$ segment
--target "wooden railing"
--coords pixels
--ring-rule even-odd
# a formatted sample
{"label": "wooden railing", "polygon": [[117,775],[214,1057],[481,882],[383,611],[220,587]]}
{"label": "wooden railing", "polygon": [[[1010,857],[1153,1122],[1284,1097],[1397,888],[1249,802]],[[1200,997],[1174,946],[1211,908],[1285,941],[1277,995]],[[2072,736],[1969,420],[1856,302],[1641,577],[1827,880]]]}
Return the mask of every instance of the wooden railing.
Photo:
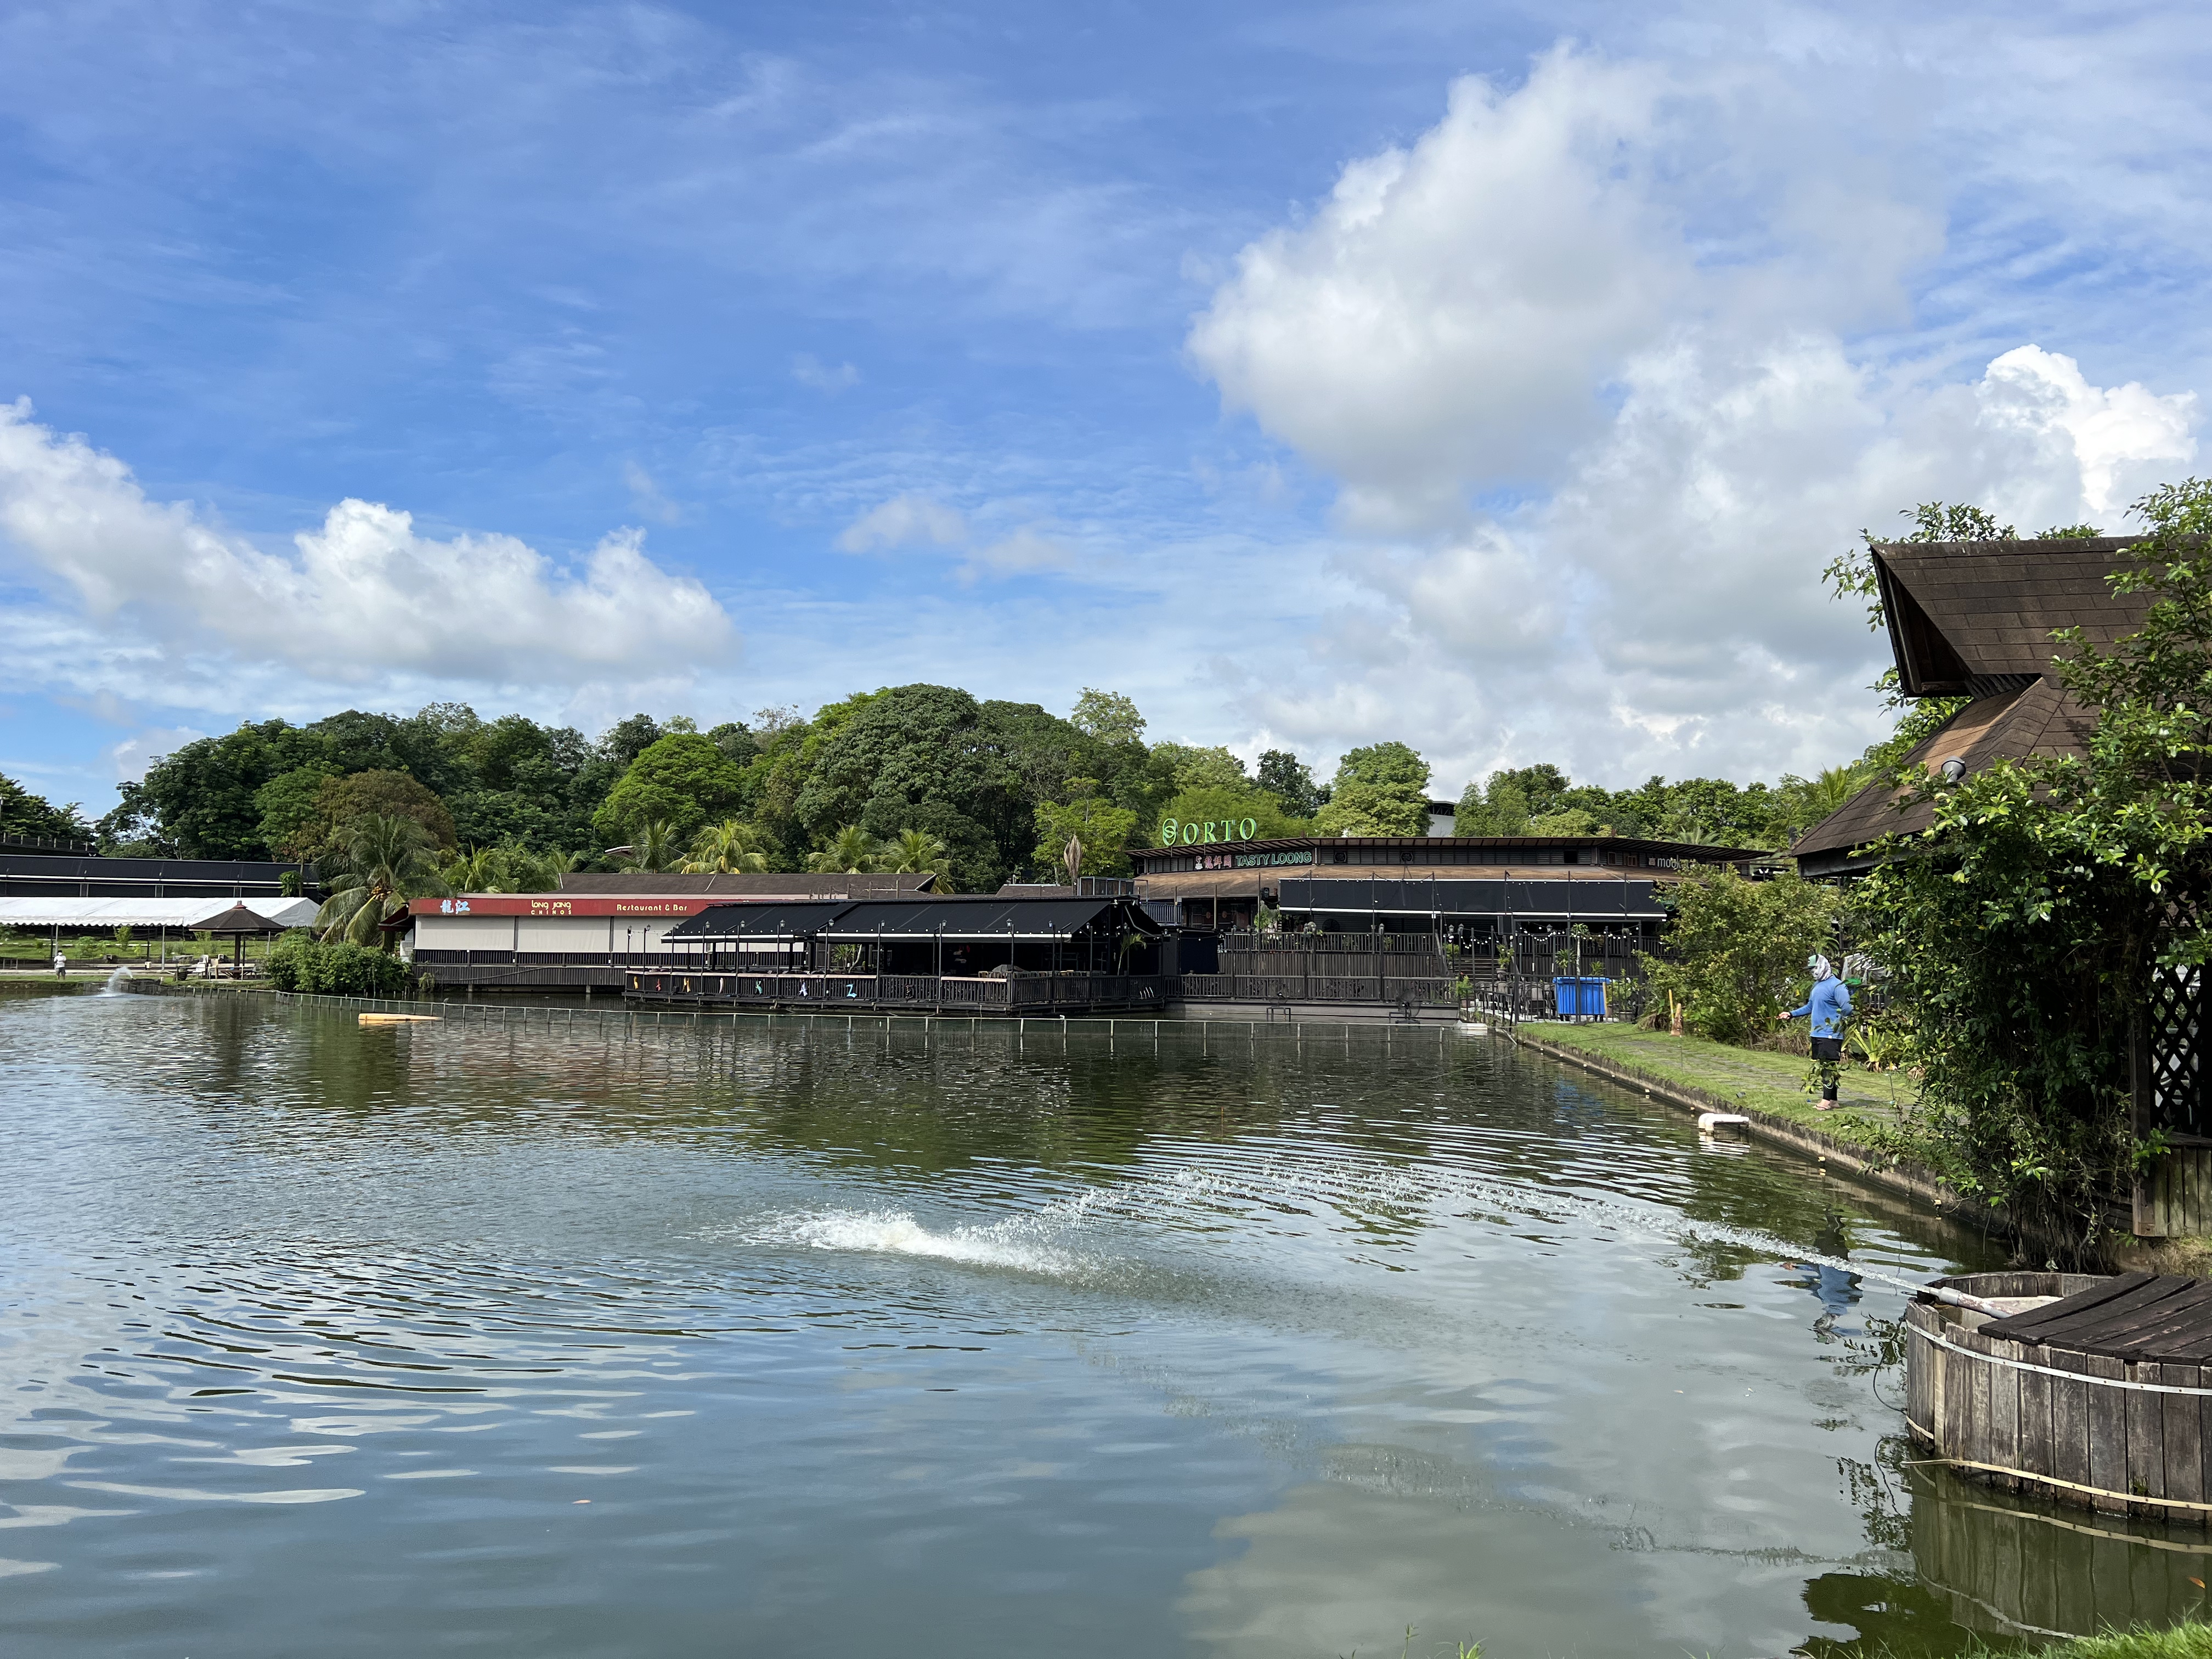
{"label": "wooden railing", "polygon": [[1065,975],[981,978],[823,974],[745,974],[676,968],[650,968],[626,972],[626,994],[640,1000],[784,1007],[911,1007],[962,1012],[1042,1014],[1109,1008],[1163,1008],[1174,998],[1175,978],[1168,975]]}

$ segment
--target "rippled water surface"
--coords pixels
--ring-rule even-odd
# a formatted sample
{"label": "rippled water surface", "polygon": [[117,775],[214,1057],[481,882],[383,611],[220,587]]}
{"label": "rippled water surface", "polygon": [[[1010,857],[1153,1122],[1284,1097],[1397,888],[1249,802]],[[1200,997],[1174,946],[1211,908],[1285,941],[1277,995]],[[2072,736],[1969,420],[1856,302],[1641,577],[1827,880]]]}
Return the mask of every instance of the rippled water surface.
{"label": "rippled water surface", "polygon": [[1970,1639],[2182,1613],[2208,1572],[2201,1537],[2026,1505],[1905,1465],[1893,1287],[1788,1261],[1820,1250],[1908,1277],[1995,1261],[1971,1235],[1762,1150],[1701,1144],[1683,1116],[1495,1043],[1413,1031],[1036,1035],[511,1018],[364,1030],[349,1013],[234,999],[123,994],[0,1001],[7,1180],[0,1215],[0,1650],[12,1656],[982,1654],[1329,1656],[1479,1638],[1487,1656],[1958,1650]]}

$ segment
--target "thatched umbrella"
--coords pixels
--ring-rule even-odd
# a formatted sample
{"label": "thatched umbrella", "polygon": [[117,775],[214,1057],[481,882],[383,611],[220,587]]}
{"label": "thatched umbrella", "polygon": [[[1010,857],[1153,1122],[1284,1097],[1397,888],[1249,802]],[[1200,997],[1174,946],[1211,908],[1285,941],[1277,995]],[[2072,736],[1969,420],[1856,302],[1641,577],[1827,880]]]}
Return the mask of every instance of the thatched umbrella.
{"label": "thatched umbrella", "polygon": [[283,924],[272,921],[247,908],[242,902],[208,920],[194,924],[192,931],[234,937],[234,977],[240,976],[244,940],[247,936],[284,933],[287,929]]}

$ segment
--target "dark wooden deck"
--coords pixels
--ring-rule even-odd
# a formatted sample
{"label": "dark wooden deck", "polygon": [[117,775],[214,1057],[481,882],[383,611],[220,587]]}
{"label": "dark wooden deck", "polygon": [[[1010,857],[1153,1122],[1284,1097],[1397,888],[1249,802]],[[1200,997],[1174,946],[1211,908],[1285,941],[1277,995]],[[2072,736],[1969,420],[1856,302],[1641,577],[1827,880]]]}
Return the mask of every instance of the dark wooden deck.
{"label": "dark wooden deck", "polygon": [[683,1005],[842,1010],[906,1009],[981,1014],[1051,1015],[1114,1010],[1163,1011],[1176,994],[1174,975],[1067,974],[978,978],[830,973],[778,974],[708,970],[671,969],[629,972],[623,994],[633,1000]]}
{"label": "dark wooden deck", "polygon": [[2154,1361],[2202,1364],[2212,1360],[2212,1281],[2176,1276],[2132,1273],[2119,1274],[2045,1306],[1980,1327],[1981,1334],[2034,1346],[2058,1348],[2071,1352],[2106,1356],[2130,1362]]}

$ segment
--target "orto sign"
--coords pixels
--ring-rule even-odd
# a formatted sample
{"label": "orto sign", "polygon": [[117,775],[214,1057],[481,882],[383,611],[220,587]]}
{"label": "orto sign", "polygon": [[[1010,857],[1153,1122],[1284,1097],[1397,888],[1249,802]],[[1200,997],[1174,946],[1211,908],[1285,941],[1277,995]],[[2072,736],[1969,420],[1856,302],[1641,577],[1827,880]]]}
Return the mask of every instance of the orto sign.
{"label": "orto sign", "polygon": [[1258,827],[1256,819],[1249,817],[1239,820],[1179,821],[1170,817],[1163,821],[1159,843],[1164,847],[1254,840]]}

